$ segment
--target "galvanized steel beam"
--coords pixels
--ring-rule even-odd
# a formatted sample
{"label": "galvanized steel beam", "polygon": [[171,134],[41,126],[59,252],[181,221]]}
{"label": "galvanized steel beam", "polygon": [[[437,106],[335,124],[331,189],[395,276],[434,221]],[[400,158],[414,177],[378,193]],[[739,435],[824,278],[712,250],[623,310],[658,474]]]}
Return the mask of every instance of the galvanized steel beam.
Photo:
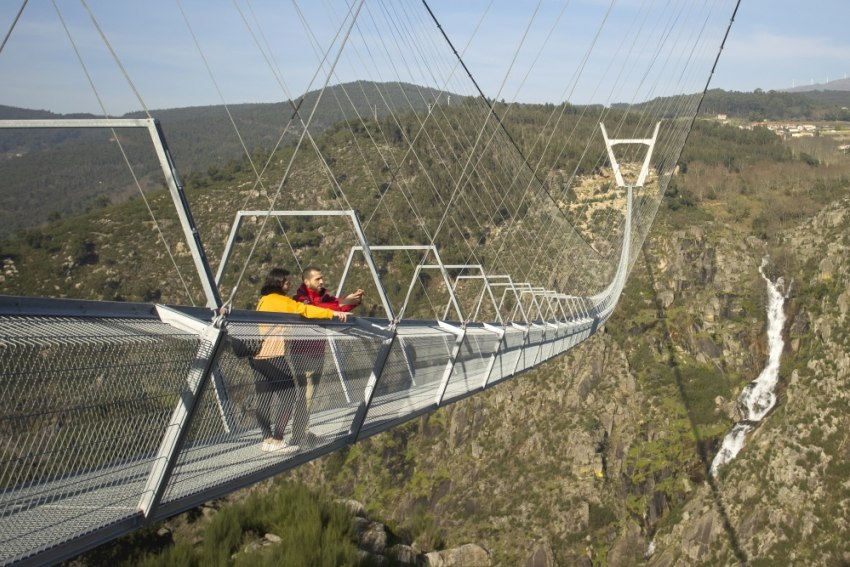
{"label": "galvanized steel beam", "polygon": [[189,329],[199,334],[201,341],[201,345],[196,355],[196,360],[187,378],[186,386],[180,393],[180,399],[173,413],[166,429],[140,500],[138,506],[139,510],[148,518],[153,514],[163,497],[198,405],[198,401],[211,374],[213,363],[224,333],[212,324],[207,324],[165,307],[157,306],[163,321],[183,330]]}

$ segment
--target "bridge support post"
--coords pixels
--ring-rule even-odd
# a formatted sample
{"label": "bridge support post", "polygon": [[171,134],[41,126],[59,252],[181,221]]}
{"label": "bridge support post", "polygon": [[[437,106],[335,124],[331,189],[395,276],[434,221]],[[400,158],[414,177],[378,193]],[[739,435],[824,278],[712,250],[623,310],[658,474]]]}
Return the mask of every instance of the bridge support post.
{"label": "bridge support post", "polygon": [[489,382],[499,353],[503,345],[506,332],[504,328],[500,328],[484,322],[484,328],[487,330],[497,334],[499,338],[497,345],[490,357],[481,388],[485,389]]}
{"label": "bridge support post", "polygon": [[197,408],[197,403],[211,374],[214,361],[224,332],[214,326],[161,306],[156,306],[163,321],[182,329],[197,333],[201,339],[201,345],[196,355],[195,363],[189,373],[186,386],[180,394],[180,399],[172,414],[138,505],[139,510],[147,517],[151,516],[161,502]]}
{"label": "bridge support post", "polygon": [[529,330],[536,328],[542,329],[541,334],[540,341],[537,345],[532,360],[531,366],[536,366],[540,362],[544,346],[546,344],[547,340],[548,327],[545,322],[539,323],[531,323],[529,326]]}
{"label": "bridge support post", "polygon": [[347,373],[345,371],[344,366],[341,360],[338,349],[336,345],[336,341],[332,338],[328,338],[328,342],[332,358],[337,372],[342,390],[346,399],[346,403],[350,403],[351,400],[346,382],[348,381]]}
{"label": "bridge support post", "polygon": [[523,337],[522,342],[521,351],[517,357],[514,366],[512,370],[511,375],[515,375],[519,367],[519,364],[523,356],[523,352],[526,348],[531,328],[532,328],[531,323],[527,323],[526,325],[522,325],[512,322],[511,325],[515,328],[519,330],[523,331]]}
{"label": "bridge support post", "polygon": [[[553,337],[549,340],[545,341],[548,343],[548,349],[547,354],[542,356],[542,360],[547,360],[556,354],[555,351],[559,338],[560,325],[548,321],[543,324],[552,331]],[[541,354],[542,352],[542,346],[541,348]]]}
{"label": "bridge support post", "polygon": [[448,386],[449,381],[454,369],[456,360],[460,352],[461,347],[466,335],[466,330],[465,326],[460,328],[438,321],[438,325],[443,329],[455,335],[456,339],[446,366],[435,401],[435,405],[438,406],[441,404]]}
{"label": "bridge support post", "polygon": [[397,340],[397,323],[393,322],[385,332],[385,336],[369,377],[364,395],[364,400],[358,408],[352,421],[349,431],[352,445],[358,440],[369,409],[371,406],[373,398],[390,353]]}

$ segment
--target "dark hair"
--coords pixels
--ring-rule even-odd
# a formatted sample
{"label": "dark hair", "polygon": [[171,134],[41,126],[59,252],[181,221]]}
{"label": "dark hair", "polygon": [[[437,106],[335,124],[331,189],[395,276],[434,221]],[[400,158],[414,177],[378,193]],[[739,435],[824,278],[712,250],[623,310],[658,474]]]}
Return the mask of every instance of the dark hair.
{"label": "dark hair", "polygon": [[265,282],[261,289],[260,294],[264,296],[272,293],[285,294],[283,288],[283,284],[287,279],[291,272],[281,268],[273,268],[268,274]]}
{"label": "dark hair", "polygon": [[304,268],[302,272],[302,280],[305,281],[315,272],[320,272],[322,271],[318,268],[313,266],[309,266],[305,268]]}

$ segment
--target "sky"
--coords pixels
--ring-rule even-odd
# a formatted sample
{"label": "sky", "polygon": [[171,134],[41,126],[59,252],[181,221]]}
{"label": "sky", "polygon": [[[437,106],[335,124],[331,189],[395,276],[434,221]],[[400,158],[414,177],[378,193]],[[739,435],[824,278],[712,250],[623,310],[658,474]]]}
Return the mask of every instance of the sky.
{"label": "sky", "polygon": [[[55,111],[119,115],[132,110],[247,102],[275,102],[321,86],[323,80],[314,77],[320,50],[336,43],[349,4],[342,0],[146,0],[54,0],[74,41],[73,47],[51,0],[29,0],[0,55],[0,104]],[[612,0],[587,0],[432,0],[428,3],[486,94],[494,98],[532,102],[631,102],[676,91],[695,92],[702,90],[736,0]],[[742,91],[779,89],[843,78],[850,72],[850,34],[845,33],[850,14],[849,0],[742,0],[710,87]],[[439,62],[417,63],[407,48],[394,50],[402,55],[393,61],[383,59],[376,48],[394,42],[387,24],[399,15],[392,12],[406,5],[435,46],[442,42],[419,1],[369,0],[347,45],[352,47],[337,63],[333,82],[363,78],[356,69],[369,70],[368,79],[401,79],[473,95],[472,84],[453,74],[451,82],[436,78]],[[685,42],[699,32],[700,6],[715,6],[703,46],[690,52]],[[0,0],[0,40],[6,36],[24,0]],[[670,49],[653,62],[650,58],[654,43],[629,39],[635,30],[662,38]],[[73,50],[79,50],[102,102],[98,101]],[[442,76],[448,76],[453,60],[443,44]],[[124,69],[118,68],[107,48],[115,49]],[[687,57],[690,75],[675,69]],[[663,25],[675,23],[669,36],[663,35]],[[125,70],[133,80],[132,87],[123,76]],[[592,42],[595,48],[589,56],[585,50]],[[108,48],[99,31],[109,39]]]}
{"label": "sky", "polygon": [[712,87],[728,90],[751,91],[757,88],[779,90],[812,83],[822,83],[850,76],[850,36],[847,25],[850,20],[850,3],[846,0],[742,0],[726,48],[721,56]]}

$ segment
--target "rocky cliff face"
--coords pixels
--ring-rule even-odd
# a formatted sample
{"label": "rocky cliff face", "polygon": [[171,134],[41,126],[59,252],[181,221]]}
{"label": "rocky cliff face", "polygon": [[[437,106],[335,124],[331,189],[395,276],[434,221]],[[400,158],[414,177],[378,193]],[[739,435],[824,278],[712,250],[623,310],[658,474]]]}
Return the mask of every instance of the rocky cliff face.
{"label": "rocky cliff face", "polygon": [[420,549],[475,541],[490,551],[496,565],[677,565],[796,560],[806,564],[846,560],[848,485],[847,400],[849,291],[847,260],[849,203],[833,204],[807,224],[784,235],[784,252],[770,269],[792,283],[779,406],[752,435],[742,453],[714,479],[706,474],[720,440],[738,418],[736,399],[742,387],[757,376],[766,358],[764,285],[757,268],[767,249],[761,240],[746,237],[710,220],[677,230],[661,216],[642,257],[635,266],[626,293],[607,329],[560,359],[484,393],[293,472],[296,476],[364,499],[382,515],[411,530]]}
{"label": "rocky cliff face", "polygon": [[784,234],[784,246],[796,253],[800,268],[794,271],[786,337],[789,341],[780,375],[784,386],[779,407],[755,433],[738,458],[727,466],[712,485],[700,485],[683,510],[681,519],[656,535],[657,552],[651,564],[660,565],[740,561],[769,564],[845,564],[850,560],[848,510],[850,503],[848,421],[847,381],[850,376],[850,345],[847,320],[850,276],[848,261],[850,203],[846,200],[831,205],[809,222]]}
{"label": "rocky cliff face", "polygon": [[[602,336],[542,370],[519,377],[490,391],[423,418],[405,428],[368,439],[348,451],[294,471],[299,478],[334,485],[334,489],[357,495],[384,516],[418,533],[415,545],[422,548],[471,540],[494,552],[493,565],[514,564],[550,565],[553,552],[562,562],[564,542],[582,542],[580,553],[569,556],[571,562],[583,556],[585,536],[590,525],[600,528],[619,513],[604,486],[622,474],[623,460],[639,426],[639,397],[625,357],[610,336]],[[345,460],[345,467],[333,466],[336,459]]]}

